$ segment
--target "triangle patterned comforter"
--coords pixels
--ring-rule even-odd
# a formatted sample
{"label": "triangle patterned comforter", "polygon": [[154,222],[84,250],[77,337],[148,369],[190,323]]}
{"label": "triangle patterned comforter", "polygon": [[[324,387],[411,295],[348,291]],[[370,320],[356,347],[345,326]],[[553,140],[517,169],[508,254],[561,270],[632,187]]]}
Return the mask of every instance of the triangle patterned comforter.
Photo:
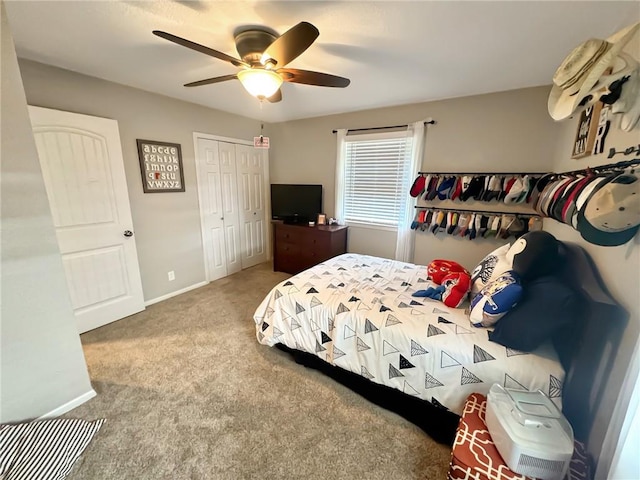
{"label": "triangle patterned comforter", "polygon": [[452,309],[435,300],[412,297],[413,292],[433,286],[426,276],[426,267],[365,255],[345,254],[329,260],[276,285],[259,306],[254,315],[258,342],[271,346],[280,343],[294,349],[314,354],[331,364],[358,374],[376,382],[445,407],[459,415],[469,394],[476,392],[486,395],[493,384],[533,391],[540,389],[561,407],[561,394],[564,371],[552,346],[548,344],[531,353],[516,351],[489,341],[487,329],[473,327],[463,309]]}

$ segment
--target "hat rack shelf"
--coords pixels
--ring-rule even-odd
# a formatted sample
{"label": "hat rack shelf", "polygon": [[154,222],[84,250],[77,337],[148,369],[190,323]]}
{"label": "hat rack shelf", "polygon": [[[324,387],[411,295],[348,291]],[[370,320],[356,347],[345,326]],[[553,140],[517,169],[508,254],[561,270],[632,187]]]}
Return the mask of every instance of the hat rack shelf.
{"label": "hat rack shelf", "polygon": [[[442,232],[454,237],[461,237],[470,240],[481,239],[492,240],[505,240],[512,236],[516,238],[533,229],[540,230],[542,223],[542,217],[536,213],[513,211],[503,211],[454,208],[431,206],[421,206],[415,205],[416,212],[425,211],[432,211],[434,216],[439,215],[443,216],[433,224],[433,219],[421,219],[419,213],[417,213],[411,226],[412,230],[424,232],[428,231],[434,234]],[[459,222],[458,218],[450,216],[451,212],[463,216],[469,214],[468,222],[463,227]],[[508,225],[504,226],[504,216],[510,216],[511,220]],[[495,224],[495,218],[499,216],[497,228]],[[535,222],[532,228],[531,221]]]}
{"label": "hat rack shelf", "polygon": [[[615,239],[613,233],[610,238],[590,238],[585,236],[575,207],[568,203],[564,205],[555,197],[551,200],[554,190],[547,187],[545,197],[538,202],[538,198],[532,199],[530,204],[528,197],[525,204],[531,207],[532,211],[527,212],[516,210],[517,206],[523,204],[522,198],[519,202],[505,203],[513,206],[514,210],[495,210],[490,207],[486,208],[459,208],[454,204],[458,199],[444,198],[422,198],[422,192],[417,199],[419,204],[414,206],[417,212],[423,210],[446,212],[453,212],[493,217],[505,215],[510,215],[536,222],[546,217],[568,225],[579,231],[584,238],[591,243],[611,246],[620,245],[628,240],[628,235],[620,234]],[[561,197],[565,195],[564,188],[569,192],[565,201],[578,202],[578,197],[575,190],[571,193],[570,186],[578,184],[578,188],[585,188],[585,182],[590,182],[587,177],[623,173],[634,174],[634,168],[640,169],[640,157],[614,163],[561,172],[431,172],[421,171],[417,173],[421,176],[455,177],[459,178],[463,176],[482,177],[496,176],[501,177],[522,177],[526,176],[535,177],[536,183],[543,182],[547,185],[554,182]],[[503,200],[495,197],[483,199],[481,194],[479,198],[467,197],[474,202],[478,202],[485,205],[491,204],[498,206]],[[637,227],[628,229],[629,234],[635,234]],[[445,202],[445,206],[438,206],[438,202]],[[579,221],[576,227],[576,217]]]}
{"label": "hat rack shelf", "polygon": [[636,166],[640,166],[640,158],[633,159],[597,166],[556,173],[557,172],[435,172],[419,171],[417,175],[458,176],[485,176],[489,175],[502,176],[523,176],[527,175],[532,176],[559,175],[572,175],[587,174],[588,172],[599,173],[603,173],[609,171],[621,170]]}
{"label": "hat rack shelf", "polygon": [[511,215],[529,218],[533,217],[542,218],[540,214],[531,212],[509,211],[488,210],[478,209],[451,208],[447,207],[429,206],[421,206],[417,205],[413,207],[417,210],[425,210],[466,213],[485,215]]}
{"label": "hat rack shelf", "polygon": [[535,176],[540,176],[548,174],[548,172],[435,172],[419,171],[418,175],[454,176],[485,176],[489,175],[504,176],[522,176],[526,175]]}

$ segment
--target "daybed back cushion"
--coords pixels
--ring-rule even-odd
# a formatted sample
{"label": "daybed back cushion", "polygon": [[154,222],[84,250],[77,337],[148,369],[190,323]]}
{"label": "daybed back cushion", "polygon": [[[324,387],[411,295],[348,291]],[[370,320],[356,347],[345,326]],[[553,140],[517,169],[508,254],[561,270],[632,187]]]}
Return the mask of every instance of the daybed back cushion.
{"label": "daybed back cushion", "polygon": [[493,332],[488,333],[490,340],[510,348],[522,351],[531,351],[535,349],[545,341],[557,339],[554,343],[563,364],[567,361],[564,357],[570,354],[570,345],[565,349],[562,340],[565,336],[570,337],[569,332],[578,326],[581,312],[581,297],[561,280],[553,276],[545,276],[532,281],[525,286],[523,296],[518,305],[499,320]]}

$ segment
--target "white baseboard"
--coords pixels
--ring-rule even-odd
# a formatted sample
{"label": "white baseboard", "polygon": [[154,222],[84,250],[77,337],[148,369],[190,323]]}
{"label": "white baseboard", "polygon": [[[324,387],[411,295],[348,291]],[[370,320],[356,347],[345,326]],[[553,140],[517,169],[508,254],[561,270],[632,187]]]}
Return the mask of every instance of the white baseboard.
{"label": "white baseboard", "polygon": [[91,389],[91,390],[62,405],[38,418],[37,420],[43,420],[48,419],[55,418],[77,407],[86,402],[97,395],[95,390]]}
{"label": "white baseboard", "polygon": [[168,299],[173,297],[187,292],[204,286],[210,282],[204,281],[184,288],[156,298],[146,301],[145,302],[145,307]]}

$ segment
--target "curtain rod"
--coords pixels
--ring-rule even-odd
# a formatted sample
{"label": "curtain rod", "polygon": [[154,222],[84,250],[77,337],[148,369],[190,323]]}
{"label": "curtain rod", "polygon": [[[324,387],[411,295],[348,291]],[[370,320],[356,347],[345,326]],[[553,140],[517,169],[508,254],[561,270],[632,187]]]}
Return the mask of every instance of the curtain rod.
{"label": "curtain rod", "polygon": [[434,210],[441,211],[466,212],[485,215],[498,214],[511,215],[531,217],[541,217],[541,214],[530,212],[505,211],[489,210],[478,210],[474,209],[454,208],[448,208],[433,206],[435,207],[427,206],[415,206],[414,209]]}
{"label": "curtain rod", "polygon": [[[387,129],[408,127],[408,123],[403,125],[386,126],[380,127],[375,127],[355,129],[348,129],[347,132],[367,131],[376,130]],[[429,120],[422,123],[425,125],[432,124],[436,124],[436,120]],[[332,133],[337,133],[337,130],[332,130]]]}

